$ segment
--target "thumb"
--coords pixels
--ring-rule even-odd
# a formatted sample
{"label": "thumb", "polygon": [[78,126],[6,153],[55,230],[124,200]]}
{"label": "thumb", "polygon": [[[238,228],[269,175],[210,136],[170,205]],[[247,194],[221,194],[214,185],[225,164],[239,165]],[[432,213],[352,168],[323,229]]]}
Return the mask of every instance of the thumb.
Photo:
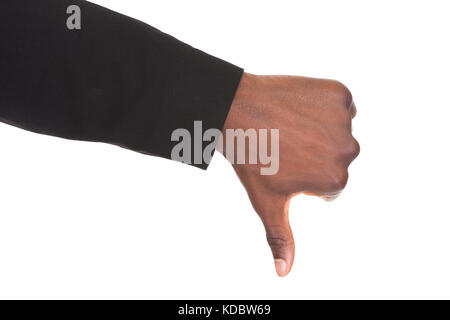
{"label": "thumb", "polygon": [[279,276],[282,277],[286,276],[290,271],[293,264],[295,253],[295,246],[292,231],[289,222],[289,216],[288,212],[289,204],[289,200],[284,202],[281,206],[278,206],[279,209],[274,212],[260,215],[263,223],[265,227],[267,240],[272,251],[275,264],[276,271]]}

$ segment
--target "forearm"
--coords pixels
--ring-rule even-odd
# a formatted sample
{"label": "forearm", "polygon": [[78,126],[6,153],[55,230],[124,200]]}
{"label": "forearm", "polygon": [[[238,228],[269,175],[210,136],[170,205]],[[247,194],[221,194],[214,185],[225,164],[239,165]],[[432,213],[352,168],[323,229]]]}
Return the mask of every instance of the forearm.
{"label": "forearm", "polygon": [[[75,0],[2,0],[0,7],[0,27],[2,38],[0,53],[0,120],[36,132],[72,139],[107,142],[145,153],[170,158],[173,145],[171,134],[176,128],[184,128],[191,131],[195,120],[202,121],[203,129],[222,128],[242,73],[241,69],[193,48],[143,23],[85,1]],[[81,30],[71,30],[66,27],[67,9],[72,4],[81,8]],[[208,166],[204,162],[196,165],[203,167]]]}

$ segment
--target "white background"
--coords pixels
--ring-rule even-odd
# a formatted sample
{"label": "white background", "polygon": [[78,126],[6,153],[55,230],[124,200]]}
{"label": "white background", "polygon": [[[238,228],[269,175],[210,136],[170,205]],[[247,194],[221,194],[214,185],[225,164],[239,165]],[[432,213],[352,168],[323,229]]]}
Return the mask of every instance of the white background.
{"label": "white background", "polygon": [[359,111],[354,123],[354,134],[361,144],[361,156],[351,165],[349,185],[338,200],[328,204],[316,198],[301,196],[291,202],[291,221],[297,246],[295,263],[291,274],[282,280],[276,276],[262,225],[248,202],[245,191],[225,160],[218,154],[207,172],[162,159],[153,158],[104,144],[68,141],[34,134],[2,124],[0,130],[0,298],[269,298],[450,298],[450,208],[447,200],[449,185],[449,40],[449,10],[447,1],[209,1],[146,1],[98,0],[97,3],[144,21],[188,43],[258,74],[288,74],[339,79],[352,90]]}

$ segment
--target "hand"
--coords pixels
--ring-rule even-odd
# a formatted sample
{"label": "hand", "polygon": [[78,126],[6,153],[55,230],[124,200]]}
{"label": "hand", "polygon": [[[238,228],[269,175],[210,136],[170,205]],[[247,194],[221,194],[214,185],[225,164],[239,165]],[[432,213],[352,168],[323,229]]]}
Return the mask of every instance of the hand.
{"label": "hand", "polygon": [[[227,129],[279,129],[279,169],[275,175],[261,175],[261,169],[266,165],[260,164],[238,164],[232,159],[234,169],[247,191],[252,205],[262,220],[266,230],[267,239],[274,257],[276,270],[279,276],[286,276],[292,268],[295,252],[293,235],[289,223],[288,211],[290,199],[301,193],[319,196],[327,200],[334,199],[345,186],[348,178],[348,167],[359,153],[359,145],[352,135],[351,120],[357,114],[350,91],[343,85],[335,81],[300,77],[278,76],[259,76],[244,74],[240,84],[222,132],[225,134]],[[221,152],[226,154],[226,148],[222,148]]]}

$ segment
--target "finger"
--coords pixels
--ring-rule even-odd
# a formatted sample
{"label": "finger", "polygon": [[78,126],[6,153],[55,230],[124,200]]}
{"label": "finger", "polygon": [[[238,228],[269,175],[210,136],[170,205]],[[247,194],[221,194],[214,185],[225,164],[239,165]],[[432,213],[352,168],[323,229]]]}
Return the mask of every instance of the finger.
{"label": "finger", "polygon": [[321,196],[322,199],[328,202],[329,202],[333,201],[337,199],[341,193],[341,191],[338,191],[340,192],[326,194]]}
{"label": "finger", "polygon": [[328,202],[334,201],[334,200],[338,198],[341,192],[341,191],[336,192],[332,193],[320,194],[321,193],[306,192],[306,191],[302,193],[309,196],[315,196],[320,198]]}
{"label": "finger", "polygon": [[282,277],[286,276],[290,271],[293,264],[295,253],[295,247],[293,235],[289,223],[288,211],[289,203],[288,200],[280,210],[280,212],[275,212],[268,215],[261,215],[266,231],[266,237],[272,252],[275,264],[276,271],[279,276]]}

